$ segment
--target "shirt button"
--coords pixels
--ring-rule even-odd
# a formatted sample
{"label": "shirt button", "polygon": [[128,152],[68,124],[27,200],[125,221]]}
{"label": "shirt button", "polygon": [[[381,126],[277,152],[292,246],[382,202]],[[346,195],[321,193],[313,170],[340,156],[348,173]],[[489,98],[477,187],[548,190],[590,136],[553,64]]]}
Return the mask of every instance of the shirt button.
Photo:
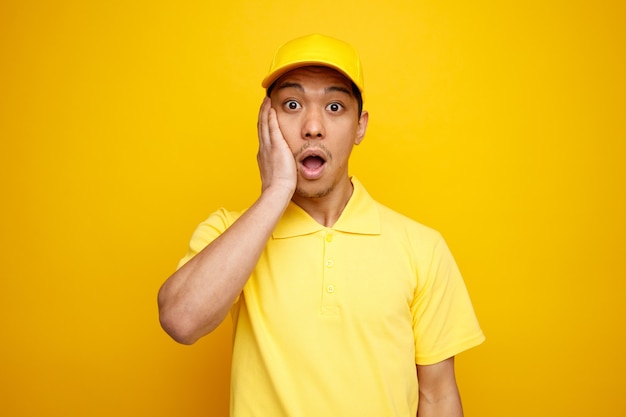
{"label": "shirt button", "polygon": [[326,265],[328,268],[332,268],[334,265],[334,261],[332,260],[328,260],[326,261]]}
{"label": "shirt button", "polygon": [[332,285],[328,285],[327,288],[327,292],[330,293],[334,293],[335,289],[336,288]]}
{"label": "shirt button", "polygon": [[333,238],[334,237],[330,234],[329,233],[326,237],[326,241],[330,243],[331,241],[332,243]]}

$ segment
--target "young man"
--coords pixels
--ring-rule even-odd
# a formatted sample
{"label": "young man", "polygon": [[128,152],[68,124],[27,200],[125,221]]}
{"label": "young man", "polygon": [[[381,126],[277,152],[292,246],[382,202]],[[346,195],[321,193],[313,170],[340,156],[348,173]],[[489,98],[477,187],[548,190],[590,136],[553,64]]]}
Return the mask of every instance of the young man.
{"label": "young man", "polygon": [[481,343],[484,339],[456,264],[440,234],[375,202],[355,177],[349,177],[348,164],[352,148],[363,140],[369,116],[362,108],[363,75],[357,51],[342,41],[315,34],[290,41],[278,49],[263,85],[267,90],[258,118],[258,162],[263,190],[255,203],[242,214],[219,209],[197,228],[180,268],[163,284],[158,298],[162,326],[177,342],[190,344],[214,330],[230,312],[234,325],[231,402],[231,416],[336,416],[463,416],[454,371],[454,355]]}

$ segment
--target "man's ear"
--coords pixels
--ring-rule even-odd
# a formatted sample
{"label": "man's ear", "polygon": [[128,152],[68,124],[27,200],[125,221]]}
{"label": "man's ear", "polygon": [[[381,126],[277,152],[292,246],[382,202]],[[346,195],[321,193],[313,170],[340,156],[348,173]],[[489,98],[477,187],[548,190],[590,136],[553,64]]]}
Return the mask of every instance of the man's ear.
{"label": "man's ear", "polygon": [[355,145],[359,145],[362,141],[364,138],[366,131],[368,123],[369,116],[368,112],[364,110],[361,114],[359,118],[357,130],[356,135],[354,142]]}

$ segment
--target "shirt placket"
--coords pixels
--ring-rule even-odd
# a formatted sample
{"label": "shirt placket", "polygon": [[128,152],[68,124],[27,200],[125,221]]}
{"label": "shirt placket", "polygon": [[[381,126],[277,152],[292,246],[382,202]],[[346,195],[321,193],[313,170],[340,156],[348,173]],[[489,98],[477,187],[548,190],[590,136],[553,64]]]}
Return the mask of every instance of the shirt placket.
{"label": "shirt placket", "polygon": [[324,250],[323,262],[322,297],[321,295],[322,305],[321,312],[323,316],[335,316],[339,315],[338,293],[341,289],[340,284],[337,279],[336,250],[336,234],[332,229],[328,229],[323,232]]}

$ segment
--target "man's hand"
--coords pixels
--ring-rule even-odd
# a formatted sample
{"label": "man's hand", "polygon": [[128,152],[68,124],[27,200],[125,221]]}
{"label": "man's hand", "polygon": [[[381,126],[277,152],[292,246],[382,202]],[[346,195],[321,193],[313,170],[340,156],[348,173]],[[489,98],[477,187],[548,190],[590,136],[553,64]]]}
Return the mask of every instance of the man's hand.
{"label": "man's hand", "polygon": [[272,233],[290,202],[296,186],[297,176],[295,159],[280,130],[275,110],[271,108],[271,101],[266,97],[261,107],[258,124],[259,140],[258,160],[263,187],[263,191],[255,203],[228,228],[167,279],[159,291],[158,302],[161,325],[177,342],[191,344],[212,331],[224,320],[252,273]]}
{"label": "man's hand", "polygon": [[292,195],[295,190],[297,179],[297,170],[295,160],[293,154],[283,136],[278,123],[276,112],[271,106],[271,100],[267,97],[265,97],[260,109],[258,121],[258,126],[259,148],[257,157],[262,183],[262,192],[271,187],[281,187]]}

